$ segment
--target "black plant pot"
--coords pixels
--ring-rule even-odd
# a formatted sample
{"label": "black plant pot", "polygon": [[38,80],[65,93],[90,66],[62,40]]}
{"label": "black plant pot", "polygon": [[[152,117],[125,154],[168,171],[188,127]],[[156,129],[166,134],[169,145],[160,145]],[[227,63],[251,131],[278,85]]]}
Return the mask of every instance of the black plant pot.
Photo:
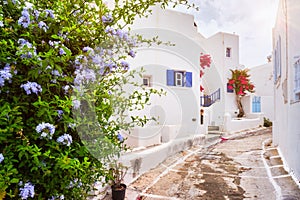
{"label": "black plant pot", "polygon": [[128,187],[124,184],[120,184],[120,187],[116,186],[118,185],[113,185],[111,186],[112,192],[112,199],[115,200],[123,200],[125,199],[126,187]]}

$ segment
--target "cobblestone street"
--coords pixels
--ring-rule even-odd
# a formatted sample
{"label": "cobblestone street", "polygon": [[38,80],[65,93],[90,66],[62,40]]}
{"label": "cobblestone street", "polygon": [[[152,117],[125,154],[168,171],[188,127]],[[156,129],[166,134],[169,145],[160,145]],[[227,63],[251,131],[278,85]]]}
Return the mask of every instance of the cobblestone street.
{"label": "cobblestone street", "polygon": [[226,137],[222,142],[218,140],[215,144],[207,144],[207,146],[198,146],[179,153],[175,156],[171,157],[154,169],[144,174],[127,187],[127,200],[134,200],[138,196],[142,199],[152,200],[153,199],[199,199],[203,200],[250,199],[264,199],[268,200],[277,199],[285,199],[293,200],[300,199],[300,190],[297,184],[293,181],[291,176],[284,170],[283,164],[276,148],[273,147],[271,142],[271,129],[261,129],[259,130],[240,133],[230,137]]}

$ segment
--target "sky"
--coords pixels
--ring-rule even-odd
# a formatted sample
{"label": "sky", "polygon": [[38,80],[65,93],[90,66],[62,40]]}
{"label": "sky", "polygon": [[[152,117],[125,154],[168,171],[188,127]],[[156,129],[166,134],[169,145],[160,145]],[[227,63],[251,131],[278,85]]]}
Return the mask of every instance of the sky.
{"label": "sky", "polygon": [[200,8],[199,12],[192,8],[188,10],[181,6],[177,7],[176,10],[194,15],[198,30],[204,37],[209,37],[216,33],[221,32],[234,33],[239,35],[240,55],[240,64],[244,65],[249,68],[267,63],[267,56],[271,55],[272,51],[272,28],[274,28],[279,0],[189,0],[190,3],[196,3],[194,4]]}

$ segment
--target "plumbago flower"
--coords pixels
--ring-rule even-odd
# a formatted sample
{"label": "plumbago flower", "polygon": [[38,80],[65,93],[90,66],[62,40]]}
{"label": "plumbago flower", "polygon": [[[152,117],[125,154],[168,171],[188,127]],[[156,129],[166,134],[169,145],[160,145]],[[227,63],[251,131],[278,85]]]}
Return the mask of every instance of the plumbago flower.
{"label": "plumbago flower", "polygon": [[[26,182],[23,188],[20,188],[20,192],[19,197],[20,195],[21,199],[25,199],[25,200],[29,198],[29,197],[33,198],[35,194],[34,187],[34,186],[31,182],[27,182],[27,184]],[[19,184],[22,185],[22,183]]]}
{"label": "plumbago flower", "polygon": [[48,32],[47,31],[49,28],[45,22],[41,21],[38,23],[38,26],[39,28],[44,30],[44,32]]}
{"label": "plumbago flower", "polygon": [[75,99],[72,101],[73,105],[74,110],[75,109],[79,109],[81,104],[80,100]]}
{"label": "plumbago flower", "polygon": [[52,139],[52,137],[55,132],[55,126],[49,123],[41,122],[43,123],[39,124],[36,128],[36,131],[39,133],[41,133],[40,137],[41,136],[43,138],[47,138]]}
{"label": "plumbago flower", "polygon": [[18,38],[19,50],[17,51],[17,55],[21,55],[19,56],[23,59],[32,58],[36,56],[37,55],[36,48],[36,47],[32,45],[29,41],[22,38],[20,38],[19,40]]}
{"label": "plumbago flower", "polygon": [[67,146],[70,146],[72,143],[72,136],[68,134],[65,134],[57,138],[57,142]]}
{"label": "plumbago flower", "polygon": [[3,68],[5,69],[0,70],[0,87],[3,87],[5,85],[5,81],[7,81],[11,80],[12,76],[11,72],[10,72],[11,70],[9,64],[5,64],[7,65]]}
{"label": "plumbago flower", "polygon": [[4,157],[2,153],[0,153],[0,164],[4,159]]}
{"label": "plumbago flower", "polygon": [[118,133],[117,137],[120,142],[123,142],[124,141],[124,137],[119,133]]}
{"label": "plumbago flower", "polygon": [[106,24],[112,23],[113,22],[113,18],[111,14],[109,14],[105,16],[102,16],[102,22]]}
{"label": "plumbago flower", "polygon": [[29,26],[31,22],[30,17],[30,15],[27,9],[28,8],[24,8],[22,12],[22,16],[19,18],[18,23],[20,25],[24,27],[24,28],[28,28],[28,26]]}
{"label": "plumbago flower", "polygon": [[[67,1],[56,1],[36,0],[3,0],[0,7],[0,93],[0,107],[2,119],[0,126],[2,133],[0,139],[0,176],[6,179],[0,179],[0,197],[3,191],[7,198],[32,199],[76,199],[81,200],[88,196],[88,189],[104,174],[109,174],[104,161],[117,155],[126,148],[123,143],[126,139],[117,134],[124,129],[135,126],[140,122],[146,123],[147,120],[126,121],[125,112],[135,106],[142,107],[149,102],[136,101],[140,96],[133,96],[122,93],[125,84],[132,83],[132,78],[138,74],[129,69],[128,57],[134,58],[136,54],[135,50],[144,39],[132,36],[125,26],[132,23],[136,15],[142,16],[147,14],[149,8],[160,1],[143,1],[137,5],[135,0],[127,0],[119,9],[111,10],[101,1],[83,4],[81,0]],[[102,152],[103,148],[99,138],[104,138],[106,143],[111,145],[115,151],[109,152],[104,152],[103,159],[96,159],[92,152],[82,141],[80,130],[92,124],[97,124],[97,130],[88,132],[87,136],[100,142],[94,146],[97,153]],[[89,113],[77,121],[76,114],[85,112],[90,103],[95,111],[96,115],[91,121],[84,121]],[[70,182],[76,180],[80,180],[74,188],[68,189]],[[150,99],[150,94],[161,94],[153,90],[144,99]],[[165,0],[162,4],[168,5]],[[18,184],[21,179],[24,183]],[[104,177],[106,181],[110,177]]]}
{"label": "plumbago flower", "polygon": [[77,179],[75,179],[71,181],[70,182],[69,186],[67,187],[71,189],[72,188],[77,187],[78,188],[82,186],[82,182],[76,178]]}
{"label": "plumbago flower", "polygon": [[27,95],[31,95],[29,94],[34,93],[37,95],[40,92],[42,92],[42,88],[41,85],[37,84],[39,83],[33,82],[29,82],[29,80],[26,84],[22,84],[20,87],[24,89]]}

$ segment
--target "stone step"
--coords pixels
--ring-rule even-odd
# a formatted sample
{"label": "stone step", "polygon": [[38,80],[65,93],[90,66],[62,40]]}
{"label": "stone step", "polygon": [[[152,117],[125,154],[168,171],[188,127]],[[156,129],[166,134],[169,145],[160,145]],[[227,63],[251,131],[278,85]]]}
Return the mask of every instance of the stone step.
{"label": "stone step", "polygon": [[208,131],[219,131],[220,127],[219,129],[219,126],[208,126]]}
{"label": "stone step", "polygon": [[208,135],[217,135],[221,136],[226,134],[227,133],[222,131],[216,130],[211,130],[213,131],[208,131]]}

